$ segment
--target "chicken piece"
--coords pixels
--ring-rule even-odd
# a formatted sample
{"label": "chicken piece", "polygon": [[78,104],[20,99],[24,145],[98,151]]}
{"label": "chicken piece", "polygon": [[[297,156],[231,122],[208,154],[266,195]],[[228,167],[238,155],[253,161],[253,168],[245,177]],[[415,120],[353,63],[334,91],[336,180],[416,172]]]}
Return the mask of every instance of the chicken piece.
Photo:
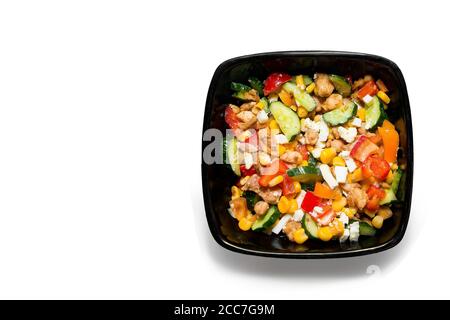
{"label": "chicken piece", "polygon": [[295,241],[294,238],[294,233],[302,227],[300,223],[292,220],[288,222],[287,222],[283,229],[284,233],[286,234],[290,241]]}
{"label": "chicken piece", "polygon": [[238,119],[243,122],[248,122],[252,120],[255,116],[251,111],[242,111],[238,113],[237,116]]}
{"label": "chicken piece", "polygon": [[254,208],[255,214],[259,217],[263,215],[267,212],[269,208],[269,204],[267,202],[263,201],[259,201],[255,204]]}
{"label": "chicken piece", "polygon": [[255,89],[251,89],[250,91],[244,92],[243,97],[246,100],[250,101],[254,101],[259,102],[260,99],[258,93]]}
{"label": "chicken piece", "polygon": [[286,162],[296,164],[301,162],[302,161],[302,157],[300,153],[297,151],[289,151],[291,150],[287,151],[280,157],[281,159],[282,160]]}
{"label": "chicken piece", "polygon": [[242,104],[240,107],[240,111],[248,111],[252,109],[252,108],[256,106],[257,103],[255,102],[249,102]]}
{"label": "chicken piece", "polygon": [[323,109],[326,111],[334,110],[335,109],[343,105],[343,98],[340,94],[334,93],[336,94],[331,94],[326,100],[323,105]]}
{"label": "chicken piece", "polygon": [[305,140],[306,144],[315,145],[317,142],[319,137],[319,133],[315,130],[311,129],[307,129],[305,135]]}
{"label": "chicken piece", "polygon": [[331,147],[335,149],[337,153],[341,152],[343,149],[345,144],[344,144],[342,140],[338,139],[334,140],[331,140],[330,144],[330,148]]}
{"label": "chicken piece", "polygon": [[327,97],[331,95],[334,89],[334,86],[329,77],[327,74],[317,74],[315,81],[315,92],[318,96],[323,97]]}
{"label": "chicken piece", "polygon": [[361,210],[366,206],[368,199],[367,194],[361,189],[359,184],[348,184],[344,186],[344,190],[348,191],[347,202],[350,207],[355,207]]}
{"label": "chicken piece", "polygon": [[282,192],[281,188],[277,187],[272,188],[268,188],[260,186],[258,181],[260,177],[256,174],[255,174],[250,177],[242,188],[243,191],[249,190],[254,192],[258,194],[264,201],[270,204],[276,204],[281,196]]}

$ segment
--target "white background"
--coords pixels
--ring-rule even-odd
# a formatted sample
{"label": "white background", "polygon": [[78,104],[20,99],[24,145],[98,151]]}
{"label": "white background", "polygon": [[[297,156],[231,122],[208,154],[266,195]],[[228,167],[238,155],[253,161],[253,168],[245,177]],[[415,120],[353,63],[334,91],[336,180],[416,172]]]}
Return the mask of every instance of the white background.
{"label": "white background", "polygon": [[[230,1],[164,1],[2,1],[0,5],[0,298],[299,298],[450,298],[449,253],[450,236],[449,185],[449,65],[448,33],[450,26],[445,1],[375,1]],[[365,257],[338,260],[304,261],[278,260],[245,256],[225,251],[214,242],[207,228],[201,193],[200,170],[201,128],[207,89],[215,68],[225,59],[249,53],[296,49],[327,49],[366,52],[389,57],[401,67],[407,83],[413,116],[415,147],[415,187],[410,223],[404,240],[395,248],[387,252]],[[370,265],[377,265],[382,272],[372,275],[365,273]]]}

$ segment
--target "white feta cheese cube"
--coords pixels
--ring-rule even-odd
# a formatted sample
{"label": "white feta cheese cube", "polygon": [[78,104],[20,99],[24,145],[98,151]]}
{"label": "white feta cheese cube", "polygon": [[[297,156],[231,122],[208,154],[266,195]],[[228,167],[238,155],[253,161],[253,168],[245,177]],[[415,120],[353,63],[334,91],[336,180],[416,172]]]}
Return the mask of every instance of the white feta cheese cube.
{"label": "white feta cheese cube", "polygon": [[347,215],[345,213],[341,212],[339,217],[338,220],[342,222],[344,225],[344,226],[348,224],[349,223],[349,219]]}
{"label": "white feta cheese cube", "polygon": [[275,140],[277,144],[285,144],[289,142],[289,141],[285,135],[283,134],[276,134],[275,136]]}
{"label": "white feta cheese cube", "polygon": [[267,122],[269,118],[268,119],[268,114],[263,110],[262,110],[258,112],[257,117],[257,121],[262,124]]}
{"label": "white feta cheese cube", "polygon": [[247,170],[251,168],[254,163],[253,159],[253,155],[251,153],[245,152],[244,153],[244,161],[245,167]]}
{"label": "white feta cheese cube", "polygon": [[359,222],[353,222],[353,223],[349,225],[349,229],[350,233],[349,237],[351,242],[355,242],[358,241],[359,235]]}
{"label": "white feta cheese cube", "polygon": [[351,124],[356,127],[361,127],[362,124],[362,120],[359,118],[357,118],[355,117],[352,122]]}
{"label": "white feta cheese cube", "polygon": [[258,156],[259,162],[262,166],[264,166],[268,165],[272,162],[271,158],[267,153],[263,152],[259,152]]}
{"label": "white feta cheese cube", "polygon": [[313,209],[314,212],[318,215],[322,214],[323,212],[323,208],[318,206],[315,206]]}
{"label": "white feta cheese cube", "polygon": [[316,148],[312,150],[311,154],[312,154],[314,158],[318,159],[320,156],[323,149],[324,148]]}
{"label": "white feta cheese cube", "polygon": [[345,159],[349,157],[350,155],[350,151],[343,150],[345,151],[341,151],[339,154],[339,156]]}
{"label": "white feta cheese cube", "polygon": [[339,240],[341,243],[346,242],[349,237],[350,233],[349,229],[344,229],[344,233],[343,234],[339,239]]}
{"label": "white feta cheese cube", "polygon": [[335,166],[334,169],[335,176],[338,183],[345,183],[347,178],[348,171],[346,167],[342,166]]}
{"label": "white feta cheese cube", "polygon": [[367,96],[364,96],[362,100],[363,100],[365,104],[371,103],[370,102],[373,98],[373,97],[369,95],[365,95]]}
{"label": "white feta cheese cube", "polygon": [[345,162],[349,172],[351,173],[352,172],[356,170],[357,169],[357,165],[356,164],[352,158],[348,157],[349,158],[344,159]]}
{"label": "white feta cheese cube", "polygon": [[303,190],[302,190],[296,199],[298,206],[298,208],[301,208],[302,203],[306,194],[307,193]]}
{"label": "white feta cheese cube", "polygon": [[307,118],[303,121],[303,125],[301,129],[304,132],[308,130],[306,129],[310,129],[314,131],[318,132],[320,128],[318,122],[315,122],[308,118]]}
{"label": "white feta cheese cube", "polygon": [[345,140],[347,143],[351,143],[355,140],[357,133],[357,129],[353,127],[348,128],[348,129],[341,126],[339,127],[338,128],[338,132],[341,138]]}
{"label": "white feta cheese cube", "polygon": [[338,186],[338,184],[336,180],[332,174],[329,166],[325,164],[321,164],[319,167],[320,170],[325,181],[326,181],[330,188],[334,189],[334,188]]}
{"label": "white feta cheese cube", "polygon": [[293,218],[293,220],[299,222],[297,221],[301,221],[304,215],[304,211],[301,209],[299,209],[295,211]]}
{"label": "white feta cheese cube", "polygon": [[319,142],[323,142],[327,141],[329,134],[329,129],[327,125],[324,120],[321,120],[319,123],[319,135],[318,140]]}
{"label": "white feta cheese cube", "polygon": [[278,234],[284,227],[287,223],[292,217],[291,215],[287,214],[282,217],[272,230],[273,233]]}

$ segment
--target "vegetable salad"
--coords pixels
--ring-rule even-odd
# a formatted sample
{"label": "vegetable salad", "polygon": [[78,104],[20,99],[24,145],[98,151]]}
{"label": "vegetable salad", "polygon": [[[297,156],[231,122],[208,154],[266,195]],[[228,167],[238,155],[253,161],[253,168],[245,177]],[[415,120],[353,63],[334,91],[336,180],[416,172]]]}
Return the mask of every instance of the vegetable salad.
{"label": "vegetable salad", "polygon": [[396,195],[403,169],[398,164],[399,135],[393,123],[389,121],[386,112],[390,102],[388,89],[381,79],[376,80],[369,75],[355,81],[350,78],[332,74],[296,75],[273,73],[263,82],[256,78],[250,78],[247,83],[231,83],[231,89],[234,93],[230,100],[235,102],[226,107],[224,115],[229,131],[224,147],[227,162],[238,179],[231,189],[230,213],[242,231],[253,231],[285,236],[291,241],[301,244],[309,240],[331,241],[358,241],[360,236],[373,236],[393,214],[390,206],[398,200]]}

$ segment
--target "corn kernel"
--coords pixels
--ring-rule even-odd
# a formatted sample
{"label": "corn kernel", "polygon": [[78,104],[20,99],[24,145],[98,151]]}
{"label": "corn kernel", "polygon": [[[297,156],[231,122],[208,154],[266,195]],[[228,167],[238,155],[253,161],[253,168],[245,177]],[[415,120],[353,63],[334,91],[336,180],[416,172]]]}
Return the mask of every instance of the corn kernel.
{"label": "corn kernel", "polygon": [[298,208],[298,204],[296,199],[294,198],[289,201],[290,204],[289,205],[288,213],[290,214],[294,214],[295,212]]}
{"label": "corn kernel", "polygon": [[297,110],[297,106],[293,105],[291,105],[290,108],[295,112],[297,112],[298,108]]}
{"label": "corn kernel", "polygon": [[333,158],[332,163],[335,166],[346,166],[345,160],[341,157],[337,156]]}
{"label": "corn kernel", "polygon": [[280,212],[281,213],[283,214],[288,212],[290,206],[290,202],[288,198],[284,196],[282,196],[279,201],[278,204],[278,208]]}
{"label": "corn kernel", "polygon": [[310,145],[308,145],[307,148],[308,151],[311,152],[314,150],[314,146]]}
{"label": "corn kernel", "polygon": [[238,225],[240,229],[244,231],[248,231],[251,227],[253,223],[251,223],[253,222],[247,219],[248,218],[244,218],[240,220]]}
{"label": "corn kernel", "polygon": [[393,170],[397,170],[398,168],[398,164],[397,163],[393,163],[391,166],[392,171]]}
{"label": "corn kernel", "polygon": [[388,104],[390,103],[390,99],[388,95],[384,92],[382,91],[378,91],[377,95],[384,103]]}
{"label": "corn kernel", "polygon": [[361,168],[357,168],[355,171],[350,174],[349,175],[349,182],[352,183],[358,182],[362,180],[363,178],[362,174],[362,170]]}
{"label": "corn kernel", "polygon": [[261,101],[259,101],[256,105],[257,108],[261,109],[261,110],[265,108],[265,104]]}
{"label": "corn kernel", "polygon": [[365,109],[363,108],[361,108],[357,110],[357,114],[358,118],[359,118],[363,121],[365,121]]}
{"label": "corn kernel", "polygon": [[340,221],[336,219],[331,228],[332,234],[335,236],[341,236],[344,232],[344,228],[345,230],[344,224]]}
{"label": "corn kernel", "polygon": [[391,218],[393,214],[392,210],[390,208],[386,207],[383,207],[379,209],[378,214],[380,216],[385,220]]}
{"label": "corn kernel", "polygon": [[270,121],[269,124],[270,129],[279,129],[279,127],[276,121],[276,119],[275,121],[274,119]]}
{"label": "corn kernel", "polygon": [[392,170],[390,170],[386,178],[386,182],[390,184],[393,182],[394,176]]}
{"label": "corn kernel", "polygon": [[335,156],[336,158],[336,150],[333,148],[326,148],[321,152],[320,157],[321,162],[325,164],[329,164],[333,159]]}
{"label": "corn kernel", "polygon": [[278,155],[281,157],[286,151],[286,147],[280,144],[278,146]]}
{"label": "corn kernel", "polygon": [[296,75],[296,84],[301,90],[305,90],[305,86],[303,77],[302,75],[298,75],[297,77]]}
{"label": "corn kernel", "polygon": [[300,118],[304,118],[308,115],[308,111],[303,107],[298,107],[297,109],[297,113]]}
{"label": "corn kernel", "polygon": [[301,163],[301,166],[308,166],[309,165],[307,160],[303,160]]}
{"label": "corn kernel", "polygon": [[330,241],[333,236],[332,232],[331,231],[330,227],[326,226],[327,227],[320,227],[318,231],[318,235],[321,240],[324,241]]}
{"label": "corn kernel", "polygon": [[250,176],[246,176],[242,178],[241,178],[239,182],[240,185],[245,185],[250,178]]}
{"label": "corn kernel", "polygon": [[339,212],[340,211],[347,205],[347,201],[345,197],[342,197],[338,200],[334,200],[332,203],[332,208],[335,212]]}
{"label": "corn kernel", "polygon": [[242,192],[238,187],[234,186],[232,186],[231,189],[231,193],[232,195],[231,199],[233,200],[238,198],[241,197],[242,193]]}
{"label": "corn kernel", "polygon": [[279,175],[275,177],[271,180],[270,181],[268,185],[270,186],[268,187],[275,187],[273,186],[277,185],[283,181],[284,179],[282,175]]}
{"label": "corn kernel", "polygon": [[300,182],[296,181],[294,181],[294,189],[296,193],[300,193],[301,191],[301,186]]}
{"label": "corn kernel", "polygon": [[310,93],[314,91],[315,87],[315,83],[314,82],[312,83],[309,85],[308,85],[306,89],[307,93]]}
{"label": "corn kernel", "polygon": [[372,224],[374,228],[379,229],[382,227],[383,223],[384,220],[382,216],[378,215],[376,216],[372,219]]}
{"label": "corn kernel", "polygon": [[306,234],[304,229],[302,227],[294,232],[294,240],[297,244],[301,244],[305,242],[308,238],[308,236]]}
{"label": "corn kernel", "polygon": [[357,210],[354,208],[349,208],[347,207],[342,209],[342,212],[347,215],[349,219],[355,218],[354,217],[355,213],[356,215]]}

